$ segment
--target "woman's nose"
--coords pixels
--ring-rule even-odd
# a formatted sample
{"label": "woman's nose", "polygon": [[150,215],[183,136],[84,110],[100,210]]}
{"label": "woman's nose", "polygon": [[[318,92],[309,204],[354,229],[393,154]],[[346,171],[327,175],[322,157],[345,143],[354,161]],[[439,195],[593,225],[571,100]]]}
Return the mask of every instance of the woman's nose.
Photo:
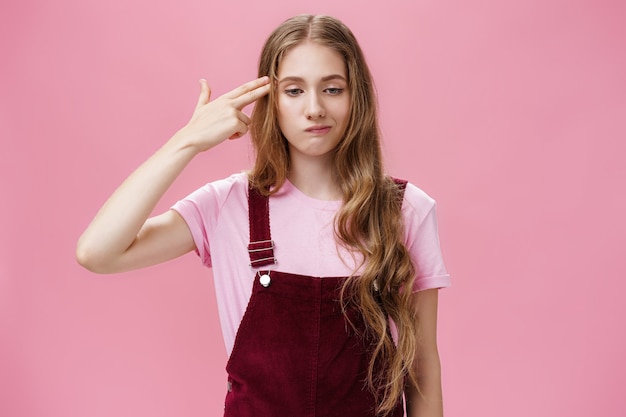
{"label": "woman's nose", "polygon": [[314,119],[323,118],[325,115],[324,107],[322,102],[317,94],[311,94],[308,98],[306,112],[306,117],[310,120]]}

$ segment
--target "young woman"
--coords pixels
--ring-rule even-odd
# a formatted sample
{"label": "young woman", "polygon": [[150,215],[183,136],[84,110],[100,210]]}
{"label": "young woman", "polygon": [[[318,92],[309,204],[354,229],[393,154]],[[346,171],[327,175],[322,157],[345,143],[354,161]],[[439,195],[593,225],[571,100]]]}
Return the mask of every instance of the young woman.
{"label": "young woman", "polygon": [[[205,265],[213,269],[222,329],[229,357],[225,415],[234,417],[307,416],[403,416],[405,397],[407,416],[443,416],[440,369],[436,340],[437,289],[450,285],[439,247],[434,201],[414,185],[386,176],[382,164],[373,83],[360,47],[350,30],[338,20],[327,16],[300,15],[283,22],[268,38],[261,54],[258,79],[248,82],[211,102],[209,85],[202,79],[200,98],[190,121],[136,171],[111,196],[78,241],[77,258],[82,265],[97,273],[113,273],[156,264],[195,250]],[[252,171],[207,184],[161,215],[148,218],[160,198],[193,157],[227,140],[241,137],[249,131],[257,156]],[[251,118],[241,109],[256,102]]]}

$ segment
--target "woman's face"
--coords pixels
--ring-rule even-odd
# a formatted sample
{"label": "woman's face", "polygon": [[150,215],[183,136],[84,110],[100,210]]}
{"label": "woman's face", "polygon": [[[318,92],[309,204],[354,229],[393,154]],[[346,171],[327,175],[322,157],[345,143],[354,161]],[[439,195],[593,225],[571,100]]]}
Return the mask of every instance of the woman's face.
{"label": "woman's face", "polygon": [[349,117],[350,107],[350,96],[345,64],[341,55],[336,51],[326,46],[307,41],[292,48],[284,55],[278,69],[277,97],[278,119],[279,127],[289,143],[290,158],[330,156],[343,137]]}

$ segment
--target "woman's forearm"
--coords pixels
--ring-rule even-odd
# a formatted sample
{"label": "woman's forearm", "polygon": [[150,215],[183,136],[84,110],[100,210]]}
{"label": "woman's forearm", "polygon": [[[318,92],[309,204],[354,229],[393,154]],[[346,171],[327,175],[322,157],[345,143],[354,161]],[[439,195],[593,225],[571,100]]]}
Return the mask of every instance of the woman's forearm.
{"label": "woman's forearm", "polygon": [[437,319],[438,289],[428,289],[414,294],[414,308],[419,319],[416,323],[416,332],[419,336],[419,346],[415,354],[415,372],[420,391],[410,386],[406,391],[407,411],[407,417],[443,417],[443,411],[441,372],[441,366],[437,343]]}
{"label": "woman's forearm", "polygon": [[109,198],[99,211],[78,241],[77,250],[77,258],[80,263],[89,269],[98,271],[103,269],[105,265],[112,265],[115,259],[124,253],[131,245],[144,224],[165,192],[198,152],[192,147],[186,145],[184,138],[175,136],[130,175]]}
{"label": "woman's forearm", "polygon": [[406,390],[407,411],[407,417],[443,417],[443,402],[441,380],[441,369],[438,355],[435,357],[429,357],[428,360],[422,360],[419,366],[418,379],[420,393],[413,387]]}

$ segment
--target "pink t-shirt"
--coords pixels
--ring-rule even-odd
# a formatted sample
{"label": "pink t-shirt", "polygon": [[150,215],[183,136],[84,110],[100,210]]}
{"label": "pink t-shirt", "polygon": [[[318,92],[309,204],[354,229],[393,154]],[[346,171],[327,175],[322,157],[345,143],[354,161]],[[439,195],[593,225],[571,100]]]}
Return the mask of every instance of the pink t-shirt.
{"label": "pink t-shirt", "polygon": [[[246,174],[241,173],[205,185],[171,207],[178,212],[187,223],[195,241],[197,252],[204,265],[213,269],[218,309],[225,345],[230,356],[237,330],[247,306],[256,269],[251,267],[247,249],[249,238],[248,204],[247,200],[248,180]],[[316,200],[304,194],[288,181],[270,199],[270,227],[275,246],[274,253],[278,263],[268,268],[295,274],[319,277],[346,276],[353,274],[359,259],[335,242],[333,227],[334,216],[342,202]],[[443,262],[439,242],[434,200],[414,185],[408,183],[402,209],[405,225],[405,243],[411,255],[418,274],[414,290],[449,287],[450,279]]]}

